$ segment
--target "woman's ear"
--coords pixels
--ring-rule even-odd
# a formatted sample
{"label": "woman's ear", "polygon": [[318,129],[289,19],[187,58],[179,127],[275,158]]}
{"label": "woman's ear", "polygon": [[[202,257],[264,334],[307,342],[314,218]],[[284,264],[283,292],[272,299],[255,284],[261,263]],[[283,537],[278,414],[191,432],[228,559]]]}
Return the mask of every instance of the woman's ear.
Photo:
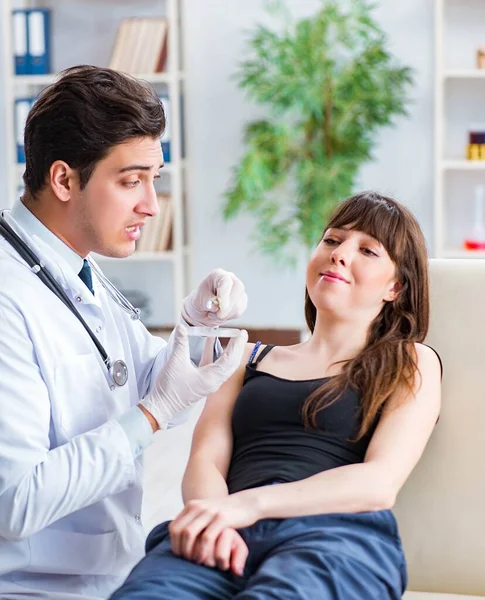
{"label": "woman's ear", "polygon": [[395,281],[391,286],[383,300],[387,302],[392,302],[396,299],[403,287],[401,282],[397,281]]}

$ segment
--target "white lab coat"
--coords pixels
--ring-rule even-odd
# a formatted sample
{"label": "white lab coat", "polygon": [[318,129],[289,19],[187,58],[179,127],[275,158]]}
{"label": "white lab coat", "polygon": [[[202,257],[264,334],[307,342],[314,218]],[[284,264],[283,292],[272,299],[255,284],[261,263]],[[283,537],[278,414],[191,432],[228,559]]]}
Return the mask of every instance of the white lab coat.
{"label": "white lab coat", "polygon": [[30,238],[16,226],[17,230],[46,264],[113,359],[124,359],[129,371],[129,382],[122,388],[112,388],[98,351],[80,323],[62,303],[28,268],[4,239],[0,238],[0,598],[106,598],[121,582],[144,553],[144,534],[140,517],[142,498],[142,463],[135,457],[124,429],[116,419],[136,404],[146,393],[166,358],[166,344],[162,339],[151,336],[139,321],[134,321],[107,294],[94,277],[95,293],[94,299],[73,270],[46,244],[36,237]]}

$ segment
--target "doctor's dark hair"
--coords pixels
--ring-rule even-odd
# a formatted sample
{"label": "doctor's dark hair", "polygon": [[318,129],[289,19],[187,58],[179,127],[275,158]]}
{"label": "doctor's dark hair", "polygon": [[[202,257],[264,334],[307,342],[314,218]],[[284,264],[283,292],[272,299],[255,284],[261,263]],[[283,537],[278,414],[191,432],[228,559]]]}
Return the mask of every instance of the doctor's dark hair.
{"label": "doctor's dark hair", "polygon": [[[429,324],[429,294],[428,261],[425,239],[418,223],[410,211],[393,199],[371,191],[356,195],[340,203],[331,217],[325,231],[330,228],[347,228],[364,232],[378,240],[386,249],[396,268],[396,277],[401,287],[394,301],[385,302],[379,314],[369,326],[366,345],[358,355],[344,363],[341,373],[327,380],[306,399],[302,413],[306,427],[316,427],[317,414],[339,398],[348,389],[356,390],[362,397],[361,424],[357,440],[370,432],[385,403],[401,385],[413,392],[415,388],[415,377],[418,369],[415,343],[424,342]],[[308,327],[312,333],[316,324],[317,312],[306,288],[305,299],[305,316]]]}
{"label": "doctor's dark hair", "polygon": [[165,128],[165,115],[162,103],[151,86],[128,75],[109,69],[86,65],[68,68],[60,74],[60,78],[42,91],[29,113],[26,123],[24,135],[26,162],[24,181],[27,194],[34,198],[45,187],[51,165],[57,160],[64,161],[77,171],[81,189],[85,188],[98,162],[104,158],[114,146],[137,137],[161,137]]}

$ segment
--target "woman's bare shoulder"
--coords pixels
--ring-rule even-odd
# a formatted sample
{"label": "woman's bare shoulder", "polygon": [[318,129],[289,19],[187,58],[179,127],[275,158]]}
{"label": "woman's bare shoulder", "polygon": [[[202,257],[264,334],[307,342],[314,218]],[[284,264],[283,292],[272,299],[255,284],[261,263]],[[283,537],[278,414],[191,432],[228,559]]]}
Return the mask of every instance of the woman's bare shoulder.
{"label": "woman's bare shoulder", "polygon": [[421,374],[432,373],[438,371],[442,374],[443,367],[440,355],[433,347],[422,343],[415,343],[414,346],[416,353],[417,364]]}

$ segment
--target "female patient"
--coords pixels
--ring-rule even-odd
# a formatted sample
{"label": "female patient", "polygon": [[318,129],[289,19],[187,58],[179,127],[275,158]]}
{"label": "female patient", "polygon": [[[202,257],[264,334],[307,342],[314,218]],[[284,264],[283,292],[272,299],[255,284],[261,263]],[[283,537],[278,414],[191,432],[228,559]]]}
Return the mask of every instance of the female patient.
{"label": "female patient", "polygon": [[418,461],[434,428],[440,409],[440,363],[433,350],[422,344],[428,328],[428,280],[425,244],[419,226],[409,211],[392,199],[370,192],[352,197],[339,205],[308,263],[306,279],[306,320],[312,336],[306,342],[288,347],[249,345],[245,360],[236,374],[208,399],[194,435],[190,459],[183,481],[185,507],[174,521],[157,526],[147,540],[147,555],[111,599],[242,600],[284,599],[321,600],[399,600],[406,585],[406,565],[392,508],[399,490]]}

